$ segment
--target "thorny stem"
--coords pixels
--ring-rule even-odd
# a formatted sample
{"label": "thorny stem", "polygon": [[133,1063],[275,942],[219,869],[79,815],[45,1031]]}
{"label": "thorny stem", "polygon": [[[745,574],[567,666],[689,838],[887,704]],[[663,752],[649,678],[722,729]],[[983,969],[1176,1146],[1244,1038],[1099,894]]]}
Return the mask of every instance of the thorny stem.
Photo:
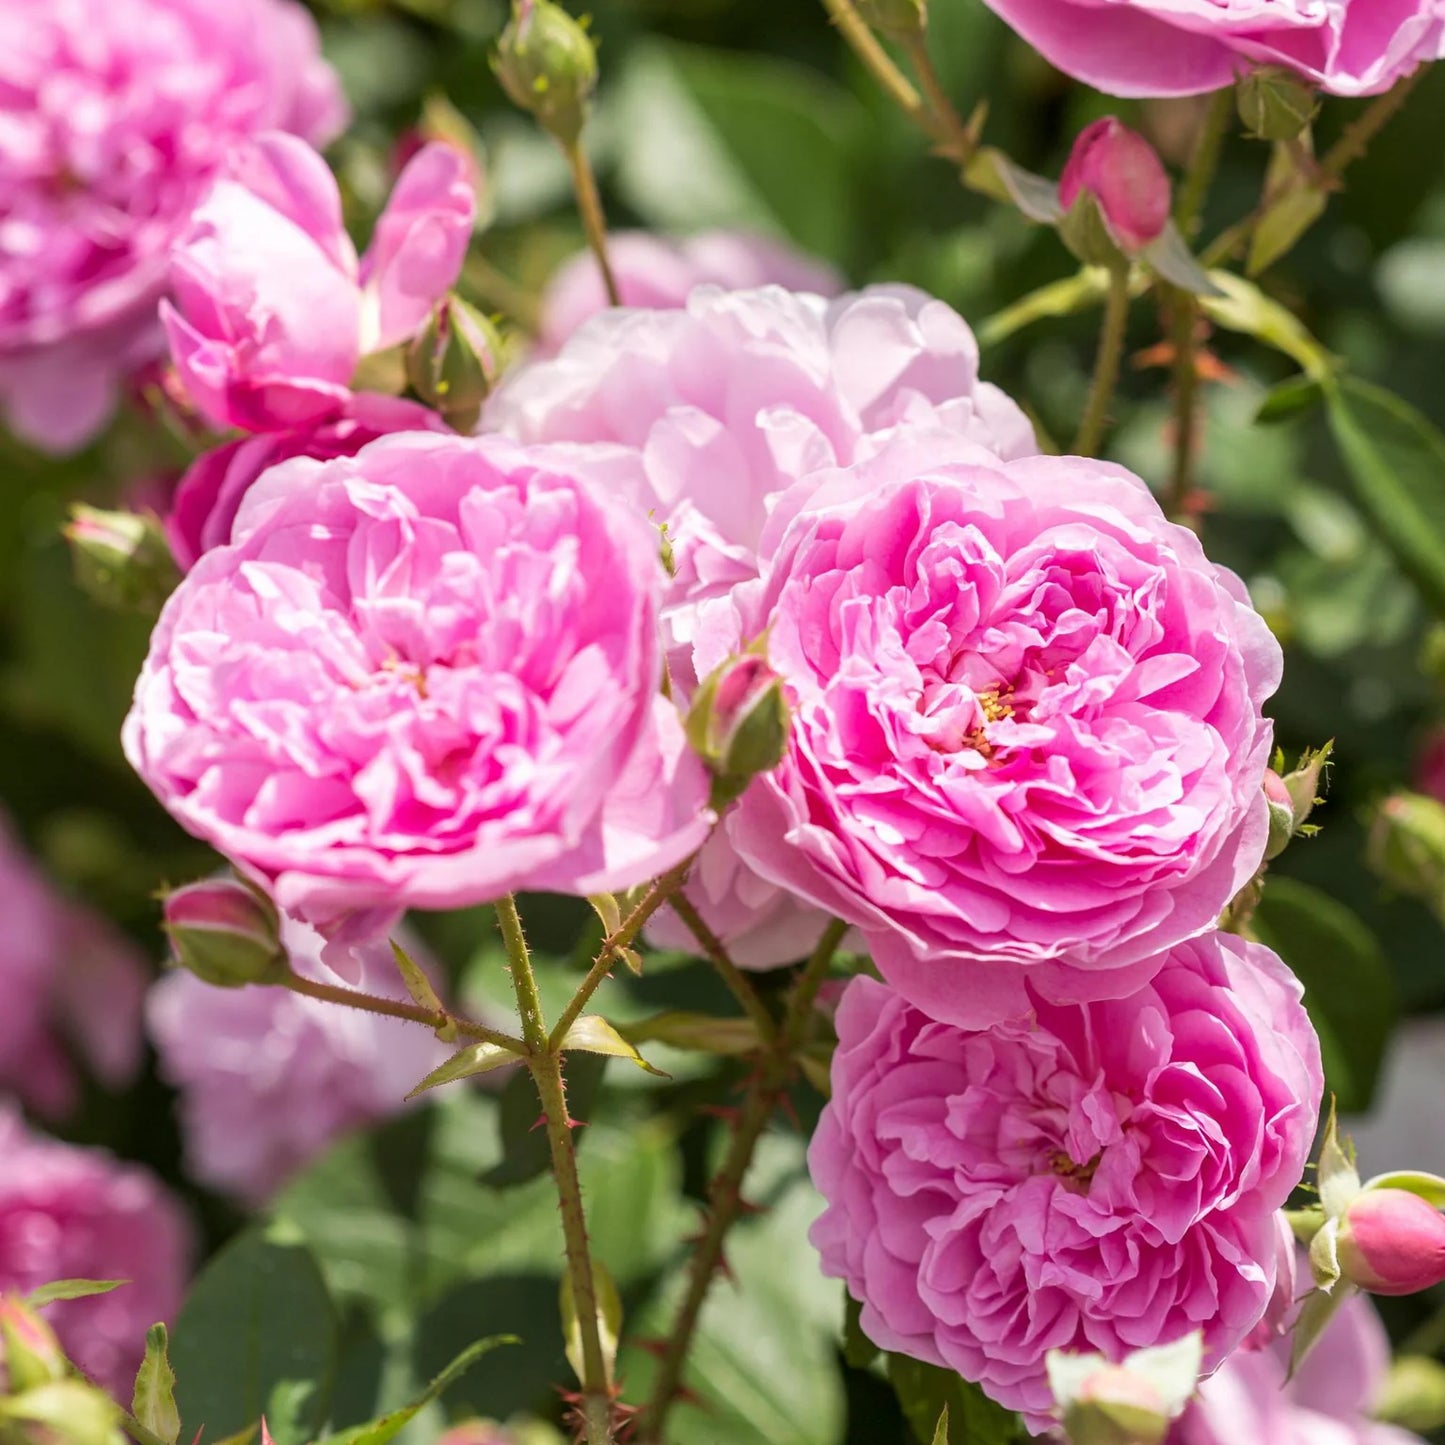
{"label": "thorny stem", "polygon": [[1129,273],[1123,265],[1113,268],[1105,304],[1105,312],[1089,399],[1073,448],[1074,455],[1095,456],[1107,428],[1109,411],[1117,383],[1125,343],[1130,299]]}
{"label": "thorny stem", "polygon": [[561,1054],[551,1046],[527,946],[514,900],[510,895],[497,903],[496,910],[509,961],[527,1052],[527,1064],[539,1094],[560,1204],[568,1272],[577,1314],[583,1360],[582,1401],[587,1445],[609,1445],[613,1441],[611,1392],[609,1370],[598,1327],[598,1307],[580,1183],[561,1067]]}
{"label": "thorny stem", "polygon": [[672,907],[714,966],[725,984],[756,1027],[759,1039],[766,1045],[771,1044],[776,1030],[772,1016],[756,991],[744,976],[722,943],[710,928],[685,893],[680,892],[672,899]]}
{"label": "thorny stem", "polygon": [[792,1079],[798,1053],[812,1026],[817,995],[847,929],[845,922],[831,922],[793,986],[782,1024],[770,1045],[764,1048],[736,1122],[727,1156],[710,1189],[706,1225],[690,1261],[686,1291],[663,1348],[649,1401],[643,1412],[641,1438],[648,1445],[661,1445],[666,1418],[678,1395],[685,1362],[711,1283],[723,1260],[726,1235],[743,1210],[742,1187],[758,1143]]}
{"label": "thorny stem", "polygon": [[1235,108],[1235,92],[1232,86],[1217,91],[1211,98],[1175,205],[1175,221],[1181,234],[1188,240],[1197,232],[1205,202],[1217,170],[1223,146]]}
{"label": "thorny stem", "polygon": [[1174,426],[1174,462],[1167,509],[1173,520],[1190,525],[1200,440],[1200,413],[1198,393],[1198,306],[1193,296],[1181,289],[1171,287],[1168,293],[1173,346]]}
{"label": "thorny stem", "polygon": [[977,147],[977,138],[971,127],[966,124],[953,105],[932,62],[924,32],[920,30],[906,37],[902,44],[927,103],[929,127],[938,139],[940,153],[961,167],[966,166]]}
{"label": "thorny stem", "polygon": [[605,217],[592,166],[584,148],[579,140],[564,148],[566,159],[571,173],[579,211],[589,245],[598,263],[610,305],[621,306],[621,296],[610,258]]}
{"label": "thorny stem", "polygon": [[870,28],[858,14],[851,0],[823,0],[823,4],[835,26],[873,77],[910,120],[927,129],[928,111],[917,90],[887,53]]}

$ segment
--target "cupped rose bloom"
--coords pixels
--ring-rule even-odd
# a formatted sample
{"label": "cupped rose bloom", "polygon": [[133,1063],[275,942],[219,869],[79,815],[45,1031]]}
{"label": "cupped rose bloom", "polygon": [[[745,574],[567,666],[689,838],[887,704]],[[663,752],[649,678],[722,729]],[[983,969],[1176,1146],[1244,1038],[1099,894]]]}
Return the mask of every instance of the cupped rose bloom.
{"label": "cupped rose bloom", "polygon": [[344,226],[339,188],[323,158],[294,136],[274,131],[238,145],[171,254],[170,275],[173,304],[163,301],[161,311],[175,365],[190,399],[215,425],[263,432],[313,424],[341,416],[351,398],[350,383],[362,355],[408,340],[458,276],[472,231],[475,202],[464,159],[450,144],[425,145],[400,175],[365,255],[359,262]]}
{"label": "cupped rose bloom", "polygon": [[861,976],[850,982],[835,1019],[840,1042],[831,1067],[832,1093],[809,1150],[810,1172],[829,1205],[811,1232],[826,1274],[842,1278],[861,1305],[863,1330],[878,1345],[954,1370],[1043,1431],[1053,1403],[1044,1365],[1047,1351],[1098,1352],[1118,1363],[1132,1351],[1202,1331],[1208,1368],[1221,1362],[1257,1324],[1272,1297],[1277,1265],[1276,1212],[1300,1180],[1316,1128],[1322,1081],[1319,1048],[1292,974],[1263,946],[1218,933],[1174,948],[1152,982],[1125,1000],[1062,1006],[1035,996],[1033,1015],[975,1032],[932,1020],[887,986]]}
{"label": "cupped rose bloom", "polygon": [[1424,1445],[1415,1434],[1370,1418],[1384,1391],[1390,1360],[1390,1344],[1374,1307],[1358,1295],[1344,1304],[1291,1379],[1289,1373],[1290,1343],[1286,1338],[1265,1351],[1235,1353],[1201,1386],[1198,1398],[1170,1432],[1167,1445]]}
{"label": "cupped rose bloom", "polygon": [[[282,1185],[345,1134],[401,1111],[408,1093],[451,1052],[432,1033],[411,1023],[317,1001],[278,987],[216,988],[179,969],[156,983],[147,1002],[147,1021],[162,1076],[177,1089],[188,1174],[199,1182],[232,1195],[252,1206],[264,1205]],[[295,972],[319,982],[340,982],[322,960],[323,939],[307,926],[285,918],[281,940]],[[380,940],[359,950],[360,982],[369,992],[403,1000],[407,998],[388,942]],[[422,961],[411,940],[406,940],[410,954]]]}
{"label": "cupped rose bloom", "polygon": [[325,461],[341,456],[354,456],[361,448],[384,435],[403,430],[444,432],[450,430],[433,411],[403,399],[361,393],[353,396],[343,419],[292,430],[239,438],[203,454],[186,471],[164,511],[165,532],[173,555],[181,570],[189,570],[204,552],[228,542],[240,504],[253,483],[270,468],[296,456]]}
{"label": "cupped rose bloom", "polygon": [[58,1279],[122,1279],[130,1282],[106,1295],[54,1303],[43,1312],[68,1354],[85,1373],[121,1399],[128,1400],[151,1324],[172,1321],[181,1303],[191,1259],[191,1230],[178,1204],[146,1169],[119,1161],[104,1151],[71,1146],[27,1130],[16,1111],[0,1102],[0,1291],[25,1293]]}
{"label": "cupped rose bloom", "polygon": [[1439,58],[1445,26],[1437,0],[1107,0],[985,0],[986,4],[1060,70],[1108,94],[1124,97],[1159,97],[1197,94],[1232,85],[1238,76],[1258,65],[1283,65],[1332,94],[1355,96],[1383,92],[1421,63]]}
{"label": "cupped rose bloom", "polygon": [[125,375],[160,354],[163,342],[155,307],[165,285],[166,254],[236,139],[278,128],[323,145],[341,130],[346,112],[335,75],[320,57],[315,23],[301,4],[286,0],[0,0],[0,51],[6,58],[0,97],[0,406],[16,434],[50,451],[68,451],[88,441],[107,420]]}
{"label": "cupped rose bloom", "polygon": [[702,768],[685,749],[676,712],[658,693],[661,664],[655,616],[664,575],[652,527],[563,469],[545,450],[526,451],[503,439],[399,433],[329,463],[297,458],[269,471],[248,491],[228,545],[205,553],[170,599],[157,626],[123,735],[128,758],[180,823],[270,886],[283,911],[332,929],[409,907],[450,908],[493,899],[519,888],[585,894],[640,883],[698,848],[710,825]]}
{"label": "cupped rose bloom", "polygon": [[1260,707],[1279,682],[1282,652],[1236,578],[1209,563],[1193,533],[1168,521],[1142,481],[1115,465],[1074,457],[955,461],[930,438],[904,440],[870,462],[802,484],[779,503],[772,521],[782,532],[762,578],[709,608],[695,657],[700,675],[743,642],[766,634],[769,660],[792,690],[794,722],[782,765],[753,784],[731,818],[730,837],[745,860],[763,876],[859,927],[885,977],[916,1005],[949,1022],[976,1027],[1028,1009],[1027,982],[1058,1002],[1123,996],[1146,981],[1170,945],[1205,932],[1261,863],[1269,825],[1262,785],[1272,733]]}
{"label": "cupped rose bloom", "polygon": [[[832,298],[844,289],[842,279],[834,269],[771,238],[742,232],[710,231],[678,240],[643,231],[621,231],[609,236],[609,256],[624,307],[664,310],[683,308],[694,288],[707,283],[728,290],[748,290],[771,285]],[[553,277],[543,298],[539,345],[544,353],[555,353],[582,324],[611,305],[598,266],[590,251],[583,251],[564,264]]]}

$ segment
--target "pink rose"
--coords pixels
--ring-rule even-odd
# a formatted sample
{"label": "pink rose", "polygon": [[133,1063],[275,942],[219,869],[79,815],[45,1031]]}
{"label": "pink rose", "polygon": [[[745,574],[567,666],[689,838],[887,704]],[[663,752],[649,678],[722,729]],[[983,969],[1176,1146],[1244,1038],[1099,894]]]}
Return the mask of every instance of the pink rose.
{"label": "pink rose", "polygon": [[97,433],[111,415],[122,379],[163,349],[155,307],[164,287],[166,254],[233,142],[262,130],[283,129],[322,145],[341,131],[346,112],[335,75],[320,57],[315,22],[295,0],[0,0],[0,52],[6,56],[4,86],[0,88],[0,406],[16,434],[49,451],[73,451]]}
{"label": "pink rose", "polygon": [[1259,708],[1281,677],[1281,651],[1235,577],[1210,564],[1193,533],[1167,521],[1143,482],[1119,467],[1079,458],[949,461],[956,453],[932,436],[798,488],[777,504],[772,525],[782,530],[763,578],[710,607],[695,656],[699,673],[766,630],[770,660],[792,689],[795,721],[783,764],[751,787],[730,821],[736,849],[763,876],[860,927],[884,976],[917,1006],[948,1022],[978,1027],[1027,1009],[1026,981],[1058,1002],[1124,996],[1149,978],[1168,946],[1206,931],[1261,862],[1269,828],[1262,784],[1272,733]]}
{"label": "pink rose", "polygon": [[[282,1185],[345,1134],[401,1111],[407,1094],[451,1052],[427,1030],[409,1023],[306,998],[281,987],[214,988],[188,973],[175,970],[153,986],[147,1005],[147,1020],[163,1077],[178,1090],[188,1172],[199,1182],[228,1193],[255,1207],[264,1204]],[[321,961],[322,939],[313,929],[284,919],[281,938],[294,970],[308,978],[335,983],[339,978]],[[359,983],[369,991],[390,998],[406,998],[388,942],[382,940],[361,951]]]}
{"label": "pink rose", "polygon": [[292,460],[266,473],[248,491],[229,544],[204,554],[162,612],[123,735],[128,758],[179,822],[272,887],[284,911],[329,927],[348,914],[464,906],[523,888],[583,894],[640,883],[700,846],[710,824],[702,767],[684,751],[677,713],[659,694],[658,598],[664,577],[652,528],[560,468],[555,459],[499,439],[404,433],[371,443],[354,458]]}
{"label": "pink rose", "polygon": [[205,551],[228,542],[239,506],[252,483],[264,472],[283,461],[299,456],[323,460],[354,455],[364,446],[386,434],[403,430],[449,430],[436,414],[419,405],[402,399],[364,394],[353,396],[343,419],[289,431],[240,438],[203,454],[192,463],[179,483],[165,515],[165,533],[178,566],[188,571]]}
{"label": "pink rose", "polygon": [[359,263],[343,224],[340,191],[325,161],[300,139],[271,132],[238,145],[171,254],[170,277],[174,305],[163,301],[161,311],[175,365],[192,402],[217,426],[269,432],[340,417],[351,398],[350,382],[362,356],[409,338],[458,276],[472,231],[475,201],[460,154],[441,142],[423,147],[399,178],[366,254]]}
{"label": "pink rose", "polygon": [[106,1295],[55,1303],[43,1312],[67,1352],[80,1368],[119,1398],[129,1400],[150,1324],[172,1321],[182,1301],[191,1251],[191,1230],[178,1204],[148,1171],[98,1150],[71,1146],[29,1131],[12,1108],[0,1104],[0,1289],[22,1294],[52,1281],[69,1278],[124,1279],[130,1283]]}
{"label": "pink rose", "polygon": [[1300,1180],[1314,1135],[1323,1084],[1318,1045],[1292,974],[1264,947],[1217,933],[1174,949],[1149,985],[1119,1002],[1056,1006],[1035,995],[1033,1016],[976,1032],[933,1021],[886,986],[860,976],[851,982],[838,1011],[831,1094],[809,1150],[811,1174],[829,1205],[811,1232],[826,1274],[842,1278],[863,1307],[862,1328],[877,1345],[953,1369],[1043,1431],[1053,1402],[1043,1360],[1049,1350],[1101,1352],[1117,1363],[1132,1351],[1203,1331],[1208,1366],[1217,1365],[1255,1327],[1270,1299],[1276,1271],[1276,1212]]}
{"label": "pink rose", "polygon": [[1419,64],[1440,56],[1445,24],[1435,0],[1111,0],[984,0],[1003,19],[1060,70],[1111,95],[1153,97],[1198,94],[1233,84],[1239,75],[1257,65],[1284,65],[1333,94],[1356,96],[1383,92]]}
{"label": "pink rose", "polygon": [[[843,290],[842,279],[833,269],[774,240],[740,232],[712,231],[677,240],[642,231],[624,231],[611,234],[608,249],[624,306],[657,310],[682,309],[694,287],[707,283],[728,290],[745,290],[771,285],[832,298]],[[585,250],[564,264],[553,277],[543,299],[539,343],[544,353],[555,353],[583,323],[610,305],[596,260]]]}

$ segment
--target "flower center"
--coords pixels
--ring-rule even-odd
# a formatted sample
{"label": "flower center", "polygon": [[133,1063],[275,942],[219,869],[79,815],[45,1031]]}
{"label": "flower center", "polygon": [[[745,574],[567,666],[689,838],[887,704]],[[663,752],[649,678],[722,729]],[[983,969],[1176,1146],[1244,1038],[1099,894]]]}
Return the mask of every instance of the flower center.
{"label": "flower center", "polygon": [[1065,1151],[1061,1149],[1053,1152],[1048,1159],[1049,1169],[1064,1181],[1066,1187],[1079,1194],[1087,1194],[1102,1157],[1102,1151],[1094,1155],[1087,1163],[1079,1164]]}

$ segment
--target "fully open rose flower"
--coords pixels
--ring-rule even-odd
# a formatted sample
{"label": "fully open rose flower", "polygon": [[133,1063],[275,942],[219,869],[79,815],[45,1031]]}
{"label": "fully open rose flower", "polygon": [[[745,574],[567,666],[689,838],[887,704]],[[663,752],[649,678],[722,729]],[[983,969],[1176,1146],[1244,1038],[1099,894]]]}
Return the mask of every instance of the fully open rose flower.
{"label": "fully open rose flower", "polygon": [[248,492],[229,544],[204,554],[169,601],[157,626],[123,737],[131,762],[181,823],[271,886],[282,909],[308,921],[333,925],[344,915],[412,906],[448,908],[495,898],[520,887],[584,894],[639,883],[688,855],[707,833],[703,770],[684,750],[676,711],[659,696],[658,595],[664,578],[653,528],[551,463],[504,440],[406,433],[373,442],[353,458],[290,461],[264,475]]}
{"label": "fully open rose flower", "polygon": [[423,147],[401,173],[366,254],[359,261],[343,223],[340,191],[324,159],[298,138],[277,131],[238,145],[172,253],[170,273],[174,304],[162,302],[161,313],[178,373],[192,401],[214,424],[262,432],[316,423],[341,416],[351,400],[350,382],[362,355],[408,340],[458,276],[472,230],[475,203],[463,155],[440,141]]}
{"label": "fully open rose flower", "polygon": [[829,1206],[811,1232],[826,1274],[842,1278],[863,1307],[863,1330],[876,1344],[955,1370],[1042,1431],[1053,1403],[1043,1361],[1049,1349],[1101,1353],[1112,1359],[1203,1330],[1206,1367],[1216,1366],[1253,1328],[1271,1300],[1277,1265],[1276,1212],[1300,1179],[1313,1138],[1323,1084],[1318,1044],[1292,974],[1263,946],[1219,933],[1175,948],[1150,984],[1122,1001],[1058,1006],[1035,996],[1033,1015],[976,1032],[933,1021],[888,987],[866,978],[852,980],[839,1007],[831,1094],[809,1151],[810,1169]]}
{"label": "fully open rose flower", "polygon": [[1250,67],[1266,64],[1286,66],[1336,95],[1365,95],[1384,91],[1419,64],[1440,56],[1445,23],[1436,0],[1102,0],[984,0],[1000,16],[1059,69],[1096,88],[1117,96],[1171,96],[1201,93],[1227,86]]}
{"label": "fully open rose flower", "polygon": [[14,1110],[0,1102],[0,1292],[24,1293],[59,1279],[122,1279],[130,1282],[108,1294],[53,1304],[44,1311],[70,1357],[83,1371],[121,1398],[128,1400],[150,1325],[173,1319],[182,1301],[191,1250],[191,1231],[177,1203],[148,1171],[99,1151],[64,1144],[28,1130]]}
{"label": "fully open rose flower", "polygon": [[315,23],[294,0],[0,0],[0,53],[6,57],[0,95],[0,406],[13,430],[37,445],[61,452],[85,443],[107,420],[125,375],[158,355],[163,341],[154,308],[165,283],[166,255],[234,140],[263,130],[283,129],[322,145],[339,132],[346,113],[334,73],[320,58]]}
{"label": "fully open rose flower", "polygon": [[1262,784],[1272,733],[1259,708],[1280,680],[1281,651],[1235,577],[1209,564],[1194,533],[1168,522],[1143,482],[1116,466],[1075,457],[935,462],[939,441],[899,443],[871,462],[800,487],[774,514],[783,534],[761,579],[711,607],[696,656],[699,673],[766,632],[769,659],[793,691],[794,721],[785,761],[748,790],[731,821],[733,843],[757,872],[860,927],[884,976],[920,1007],[949,1022],[978,1026],[1027,1009],[1027,980],[1059,1002],[1123,996],[1148,978],[1169,945],[1205,931],[1261,862],[1269,826]]}

